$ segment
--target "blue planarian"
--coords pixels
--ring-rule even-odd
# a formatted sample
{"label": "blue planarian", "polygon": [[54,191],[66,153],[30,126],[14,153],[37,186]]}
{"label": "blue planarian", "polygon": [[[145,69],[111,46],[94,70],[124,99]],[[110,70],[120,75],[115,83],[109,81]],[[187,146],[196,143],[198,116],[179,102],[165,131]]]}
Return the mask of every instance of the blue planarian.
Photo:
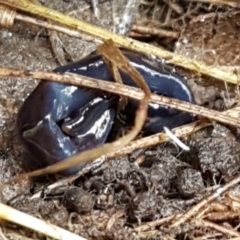
{"label": "blue planarian", "polygon": [[[118,98],[102,91],[47,81],[42,81],[25,101],[18,114],[17,119],[17,126],[18,134],[23,144],[33,157],[33,166],[44,167],[63,160],[82,151],[91,149],[104,144],[111,130],[117,110]],[[130,62],[142,75],[150,89],[154,93],[189,102],[194,103],[194,98],[190,90],[182,76],[176,73],[168,65],[158,63],[157,68],[154,61],[141,54],[125,50],[123,50],[123,54],[128,58]],[[148,118],[144,127],[144,131],[148,134],[156,133],[162,131],[164,126],[173,128],[192,121],[193,117],[189,114],[169,109],[159,105],[149,103]],[[55,72],[60,73],[69,72],[97,79],[109,81],[113,81],[112,73],[100,55],[94,53],[80,61],[55,69]],[[130,120],[134,119],[134,115],[138,105],[137,101],[129,99],[126,107],[124,111]],[[133,80],[126,74],[120,71],[121,76],[125,85],[136,86]],[[84,163],[64,171],[64,174],[74,174],[84,166]]]}

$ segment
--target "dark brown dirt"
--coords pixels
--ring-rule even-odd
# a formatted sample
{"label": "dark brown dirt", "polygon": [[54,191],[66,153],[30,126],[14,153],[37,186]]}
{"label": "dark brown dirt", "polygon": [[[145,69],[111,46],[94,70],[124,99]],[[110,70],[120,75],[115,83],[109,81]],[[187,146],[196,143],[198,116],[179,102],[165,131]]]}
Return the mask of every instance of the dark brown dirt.
{"label": "dark brown dirt", "polygon": [[[231,237],[218,231],[205,228],[197,228],[194,223],[185,223],[182,228],[168,229],[168,223],[144,230],[144,223],[183,213],[196,204],[218,186],[226,183],[239,174],[240,154],[240,147],[238,130],[217,124],[212,126],[182,140],[191,148],[190,152],[183,152],[171,143],[164,144],[105,163],[98,169],[90,172],[76,181],[73,186],[66,186],[48,191],[44,191],[48,185],[55,181],[54,177],[44,178],[5,187],[1,195],[1,202],[6,203],[17,209],[33,215],[90,239],[191,239],[198,238],[207,239],[206,234],[209,238],[226,239]],[[227,15],[231,9],[225,8],[211,8],[207,5],[197,4],[182,5],[183,13],[178,14],[173,12],[169,20],[162,23],[164,18],[163,9],[170,9],[160,1],[145,1],[141,6],[137,23],[151,23],[156,26],[178,31],[183,30],[175,48],[175,52],[197,59],[202,60],[211,65],[234,66],[239,65],[239,42],[240,34],[239,27],[236,23],[239,18],[238,14]],[[55,68],[58,64],[52,50],[47,31],[21,22],[16,22],[13,28],[8,29],[0,28],[0,53],[1,67],[16,68],[31,70],[50,70]],[[6,182],[19,173],[26,171],[21,163],[25,156],[14,131],[16,115],[24,100],[37,84],[37,80],[25,81],[21,79],[1,78],[0,83],[0,146],[1,182]],[[231,92],[214,80],[210,87],[206,79],[195,74],[187,73],[188,81],[199,104],[223,111],[238,101],[237,88],[232,87]],[[101,22],[96,20],[89,5],[85,1],[75,0],[69,1],[54,0],[40,2],[47,6],[108,28],[112,27],[111,12],[111,6],[107,0],[100,4]],[[95,44],[60,34],[59,37],[66,52],[67,60],[77,60],[93,51]],[[2,224],[4,235],[9,239],[46,239],[26,229],[10,224]],[[232,195],[239,201],[240,187],[236,187],[218,203],[232,211],[239,212],[239,206],[233,207],[229,200]],[[225,225],[238,231],[239,217],[225,219]],[[169,43],[168,48],[173,49],[173,41],[152,37],[146,41],[161,45],[161,41]],[[140,167],[135,160],[142,156],[144,160]],[[196,17],[203,15],[210,16],[204,21]],[[30,198],[39,191],[42,193],[40,197]],[[213,212],[222,213],[216,207]],[[216,16],[216,12],[222,16]]]}

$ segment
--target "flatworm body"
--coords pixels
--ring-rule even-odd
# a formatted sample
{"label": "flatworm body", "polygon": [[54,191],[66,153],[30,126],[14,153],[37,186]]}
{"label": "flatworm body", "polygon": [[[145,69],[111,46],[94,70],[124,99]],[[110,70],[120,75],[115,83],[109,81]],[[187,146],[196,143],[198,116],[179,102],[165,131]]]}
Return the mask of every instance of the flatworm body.
{"label": "flatworm body", "polygon": [[[17,127],[19,135],[26,149],[30,152],[34,159],[33,165],[41,166],[46,166],[63,160],[79,152],[103,145],[106,141],[115,118],[118,98],[98,90],[91,89],[47,81],[42,81],[25,101],[18,114],[17,121]],[[156,67],[152,60],[148,59],[143,55],[129,51],[123,50],[124,55],[128,58],[131,64],[141,73],[152,92],[158,94],[178,99],[189,102],[194,102],[193,96],[183,77],[176,73],[172,72],[170,68],[164,64]],[[171,128],[193,121],[193,117],[188,114],[165,108],[156,104],[149,104],[148,119],[143,130],[149,134],[162,131],[163,126]],[[92,54],[84,59],[75,63],[55,69],[58,73],[70,72],[89,77],[108,81],[112,81],[113,77],[111,72],[100,55]],[[125,110],[129,119],[133,119],[135,111],[137,107],[137,101],[129,100]],[[137,86],[134,82],[127,74],[120,72],[124,84],[132,86]],[[85,165],[81,164],[64,172],[64,174],[72,174],[81,169]]]}

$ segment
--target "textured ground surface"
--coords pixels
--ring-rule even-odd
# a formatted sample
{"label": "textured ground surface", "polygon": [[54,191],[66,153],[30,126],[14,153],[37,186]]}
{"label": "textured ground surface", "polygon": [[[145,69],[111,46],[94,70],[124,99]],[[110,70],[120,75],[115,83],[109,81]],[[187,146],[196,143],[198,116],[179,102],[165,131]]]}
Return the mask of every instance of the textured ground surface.
{"label": "textured ground surface", "polygon": [[[147,229],[143,227],[145,223],[183,213],[197,203],[219,185],[227,183],[232,177],[239,174],[240,152],[240,147],[238,131],[216,124],[183,140],[192,150],[188,153],[182,153],[174,144],[169,143],[140,151],[134,154],[105,163],[96,171],[89,173],[75,182],[75,186],[58,189],[54,192],[44,193],[42,197],[32,200],[31,196],[56,180],[52,178],[43,178],[34,182],[27,182],[21,186],[17,184],[5,188],[1,195],[1,202],[7,203],[16,208],[67,229],[90,239],[161,239],[161,237],[171,237],[168,239],[192,239],[196,237],[203,239],[212,238],[225,239],[229,236],[218,231],[207,228],[196,227],[194,223],[185,223],[183,228],[169,229],[167,223]],[[173,30],[177,32],[184,28],[175,48],[172,39],[145,36],[143,39],[154,44],[163,45],[176,52],[197,59],[202,60],[214,66],[219,65],[226,67],[239,65],[239,44],[240,32],[238,23],[239,15],[233,14],[227,9],[218,9],[220,16],[215,15],[217,9],[199,4],[190,4],[188,8],[183,7],[183,13],[179,14],[171,12],[169,18],[163,23],[164,12],[170,13],[169,7],[161,2],[158,4],[153,1],[145,1],[141,6],[141,17],[137,22]],[[0,53],[1,67],[8,67],[32,70],[47,70],[54,69],[58,64],[51,48],[47,32],[37,27],[17,22],[12,29],[0,28]],[[21,79],[0,78],[0,150],[1,182],[9,181],[16,174],[24,171],[21,161],[25,157],[14,132],[14,124],[18,110],[26,97],[36,86],[37,80],[25,81]],[[189,83],[195,95],[198,104],[220,110],[224,110],[238,101],[238,89],[233,88],[231,92],[225,90],[224,85],[214,81],[209,85],[204,78],[188,73]],[[111,27],[111,6],[108,1],[100,5],[101,22],[97,21],[91,14],[91,9],[85,1],[76,0],[70,1],[53,0],[41,2],[50,7],[98,24],[105,27]],[[238,217],[239,205],[233,206],[233,194],[235,202],[239,201],[239,189],[235,188],[229,195],[211,206],[215,214],[221,214],[224,208],[225,219],[218,218],[212,221],[220,224],[224,222],[228,229],[238,230],[239,221]],[[94,50],[94,44],[60,34],[61,43],[72,60],[77,60]],[[7,239],[45,239],[28,230],[8,224],[1,227]],[[140,167],[134,162],[141,157],[145,159]],[[196,16],[207,15],[207,19],[203,21]],[[77,202],[69,201],[73,195]]]}

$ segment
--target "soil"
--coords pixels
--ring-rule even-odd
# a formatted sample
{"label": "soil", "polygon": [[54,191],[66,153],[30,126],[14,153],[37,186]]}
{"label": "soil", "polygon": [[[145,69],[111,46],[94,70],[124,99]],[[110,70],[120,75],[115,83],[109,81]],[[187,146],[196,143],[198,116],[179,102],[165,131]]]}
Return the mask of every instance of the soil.
{"label": "soil", "polygon": [[[145,228],[147,223],[184,213],[192,207],[218,187],[229,182],[233,177],[239,175],[240,153],[239,130],[214,123],[207,128],[182,139],[190,148],[190,152],[184,152],[170,142],[136,152],[104,163],[97,169],[91,171],[78,179],[70,186],[65,186],[46,191],[47,186],[55,182],[60,176],[44,177],[5,187],[1,194],[1,202],[27,213],[45,220],[89,239],[177,239],[210,238],[226,239],[231,237],[213,228],[196,227],[195,222],[186,222],[182,227],[170,229],[167,220],[164,225],[157,225],[151,228]],[[185,56],[204,61],[209,65],[226,67],[239,65],[239,44],[240,32],[238,23],[239,15],[235,10],[228,7],[217,8],[206,4],[192,3],[189,6],[179,3],[184,12],[171,14],[171,21],[161,24],[162,20],[156,12],[170,7],[161,1],[146,1],[141,4],[137,19],[135,24],[151,24],[158,27],[163,27],[179,32],[181,36],[177,39],[171,39],[155,37],[144,37],[145,41],[162,47],[161,42],[169,49]],[[52,49],[49,38],[48,31],[32,25],[16,21],[13,28],[0,28],[0,55],[1,67],[31,70],[51,70],[58,66],[60,62]],[[29,170],[24,165],[26,154],[18,140],[15,131],[15,122],[17,113],[21,105],[37,84],[37,80],[28,81],[14,78],[0,78],[0,146],[1,182],[7,182],[15,175]],[[212,79],[209,84],[209,80],[198,74],[190,73],[181,69],[186,76],[196,99],[197,104],[218,110],[225,110],[237,103],[238,99],[238,88],[233,86],[227,86]],[[77,0],[66,1],[58,0],[41,0],[41,4],[69,14],[80,19],[108,28],[112,28],[111,7],[110,1],[100,1],[99,9],[101,16],[101,21],[96,19],[88,2]],[[65,62],[78,60],[95,50],[95,44],[61,34],[59,34],[59,39],[65,50],[60,49],[58,53],[64,52]],[[16,225],[4,222],[2,227],[6,239],[46,239],[42,235]],[[213,203],[227,207],[229,212],[239,212],[239,206],[233,207],[230,200],[232,196],[239,201],[240,191],[238,185],[220,199]],[[225,223],[226,228],[238,230],[239,216],[214,221],[214,223]],[[206,213],[212,212],[222,214],[219,208],[210,209],[206,208]],[[136,163],[140,158],[145,159],[140,166]],[[207,16],[204,22],[200,16]],[[34,198],[35,193],[42,193]]]}

